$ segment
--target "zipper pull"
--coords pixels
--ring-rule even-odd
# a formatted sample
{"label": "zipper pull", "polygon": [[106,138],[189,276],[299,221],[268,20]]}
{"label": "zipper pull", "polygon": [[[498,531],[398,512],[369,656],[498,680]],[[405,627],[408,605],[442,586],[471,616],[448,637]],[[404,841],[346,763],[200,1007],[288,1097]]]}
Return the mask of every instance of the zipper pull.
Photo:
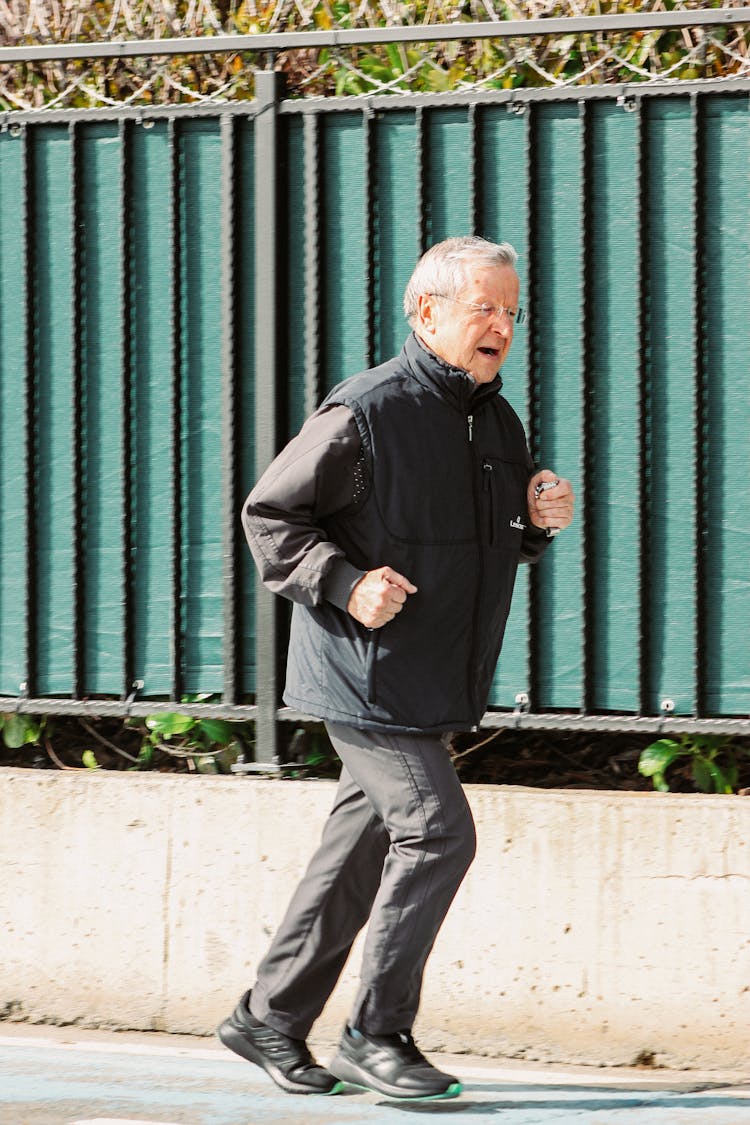
{"label": "zipper pull", "polygon": [[467,415],[468,431],[468,438],[469,442],[473,442],[473,415]]}
{"label": "zipper pull", "polygon": [[484,491],[488,491],[490,488],[490,475],[493,471],[493,466],[486,460],[484,460],[482,466],[484,473],[484,478],[483,487]]}

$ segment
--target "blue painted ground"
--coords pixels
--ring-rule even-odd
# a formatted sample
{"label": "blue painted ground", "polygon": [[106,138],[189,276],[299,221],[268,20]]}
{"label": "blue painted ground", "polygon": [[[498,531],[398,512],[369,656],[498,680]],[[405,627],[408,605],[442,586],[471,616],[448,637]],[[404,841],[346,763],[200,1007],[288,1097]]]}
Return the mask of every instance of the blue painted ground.
{"label": "blue painted ground", "polygon": [[0,1033],[0,1125],[263,1125],[276,1122],[285,1125],[405,1124],[410,1120],[428,1117],[440,1119],[441,1124],[494,1122],[506,1125],[750,1125],[750,1074],[735,1077],[680,1074],[507,1066],[469,1059],[451,1060],[451,1069],[464,1079],[464,1094],[453,1102],[401,1105],[354,1089],[333,1098],[294,1097],[282,1093],[258,1070],[217,1046],[170,1046],[170,1037],[146,1038],[113,1036],[90,1040],[81,1032],[70,1032],[69,1043],[18,1031],[7,1037]]}

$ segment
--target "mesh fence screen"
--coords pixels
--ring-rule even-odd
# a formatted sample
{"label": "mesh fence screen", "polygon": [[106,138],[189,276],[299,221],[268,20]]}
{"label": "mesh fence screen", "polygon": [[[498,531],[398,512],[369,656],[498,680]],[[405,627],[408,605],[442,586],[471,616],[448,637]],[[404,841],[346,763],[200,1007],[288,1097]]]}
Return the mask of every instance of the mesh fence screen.
{"label": "mesh fence screen", "polygon": [[[474,89],[504,89],[732,78],[748,75],[748,24],[589,32],[574,28],[545,35],[274,50],[270,54],[273,64],[287,74],[289,96],[360,96],[404,91],[436,93]],[[500,3],[478,0],[456,3],[425,0],[415,5],[387,2],[277,0],[266,5],[248,0],[189,0],[180,4],[162,0],[111,0],[83,5],[79,0],[0,0],[0,41],[5,46],[145,40],[157,41],[168,38],[381,28],[638,13],[705,11],[720,5],[678,1],[645,5],[545,0]],[[269,52],[229,52],[221,49],[208,53],[130,58],[33,61],[0,64],[0,109],[5,111],[62,108],[92,108],[236,101],[254,97],[253,70],[269,63]],[[728,0],[721,9],[742,8],[742,4]]]}

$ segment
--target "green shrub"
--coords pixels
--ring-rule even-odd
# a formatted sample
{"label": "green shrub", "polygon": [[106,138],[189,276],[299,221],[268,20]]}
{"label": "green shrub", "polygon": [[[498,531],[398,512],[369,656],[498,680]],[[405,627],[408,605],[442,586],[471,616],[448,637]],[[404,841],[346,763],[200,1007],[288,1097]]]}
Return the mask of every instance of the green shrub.
{"label": "green shrub", "polygon": [[695,788],[704,793],[732,793],[736,791],[739,768],[738,755],[750,753],[746,747],[736,745],[732,739],[719,734],[693,735],[684,734],[675,739],[662,738],[647,746],[640,755],[638,767],[641,774],[651,778],[655,789],[666,793],[670,788],[666,776],[667,770],[680,759],[687,759]]}

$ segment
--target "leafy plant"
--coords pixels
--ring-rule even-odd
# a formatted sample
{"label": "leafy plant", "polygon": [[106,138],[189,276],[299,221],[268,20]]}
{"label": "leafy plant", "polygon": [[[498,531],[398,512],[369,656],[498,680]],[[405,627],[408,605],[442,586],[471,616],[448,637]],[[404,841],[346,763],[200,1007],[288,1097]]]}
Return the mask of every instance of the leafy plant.
{"label": "leafy plant", "polygon": [[19,749],[26,745],[38,743],[45,724],[45,719],[15,712],[11,713],[0,714],[0,727],[2,731],[2,738],[6,747],[10,749]]}
{"label": "leafy plant", "polygon": [[[145,717],[146,733],[139,754],[137,768],[149,768],[152,764],[155,749],[159,749],[175,757],[188,759],[192,766],[200,772],[209,773],[227,772],[245,748],[240,736],[246,724],[235,721],[196,717],[177,712],[160,712]],[[184,697],[183,702],[204,701],[208,696]]]}
{"label": "leafy plant", "polygon": [[88,769],[97,770],[101,768],[99,763],[93,750],[89,749],[83,751],[82,756],[82,765]]}
{"label": "leafy plant", "polygon": [[[628,29],[526,37],[430,41],[415,45],[388,43],[279,50],[274,65],[286,72],[289,96],[358,95],[385,91],[442,92],[481,82],[491,88],[537,87],[561,84],[637,83],[655,78],[698,79],[744,74],[750,36],[745,24],[719,25],[709,28]],[[411,5],[387,3],[383,0],[282,0],[260,4],[239,0],[176,0],[167,4],[144,0],[37,0],[33,3],[0,3],[0,41],[4,46],[33,47],[42,42],[62,43],[136,39],[157,42],[162,38],[319,31],[482,22],[496,20],[639,13],[644,7],[641,0],[584,0],[575,6],[555,0],[419,0]],[[0,110],[38,109],[47,102],[77,108],[121,103],[148,105],[190,103],[211,96],[236,102],[254,97],[254,67],[264,66],[263,52],[223,52],[164,57],[75,58],[53,62],[42,60],[0,64]],[[744,0],[704,0],[698,8],[742,7]],[[666,0],[667,11],[674,7],[674,0]]]}
{"label": "leafy plant", "polygon": [[739,768],[738,755],[750,753],[745,747],[738,746],[729,738],[717,734],[697,735],[684,734],[677,739],[662,738],[647,746],[640,755],[638,769],[642,775],[651,778],[655,789],[666,793],[670,788],[666,775],[667,770],[680,759],[688,759],[691,774],[695,788],[704,793],[732,793],[736,790]]}

